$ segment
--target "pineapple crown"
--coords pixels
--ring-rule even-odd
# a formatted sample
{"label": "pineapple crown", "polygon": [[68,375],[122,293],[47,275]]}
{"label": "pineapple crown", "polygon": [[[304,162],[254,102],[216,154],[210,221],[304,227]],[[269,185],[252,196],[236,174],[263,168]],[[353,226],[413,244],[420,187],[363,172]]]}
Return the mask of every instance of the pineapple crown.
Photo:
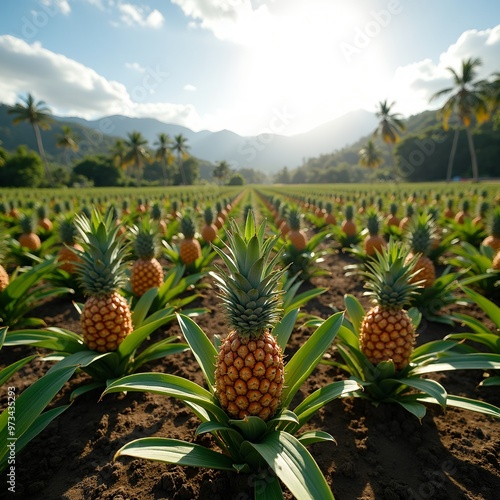
{"label": "pineapple crown", "polygon": [[495,237],[500,238],[500,207],[495,207],[491,214],[489,228],[490,226],[490,234]]}
{"label": "pineapple crown", "polygon": [[19,222],[22,232],[26,234],[34,233],[36,229],[38,221],[36,214],[32,214],[22,213],[19,218]]}
{"label": "pineapple crown", "polygon": [[366,263],[366,270],[360,273],[367,279],[365,286],[367,290],[364,294],[372,298],[372,302],[379,305],[384,308],[402,308],[410,302],[412,297],[419,292],[416,291],[421,288],[422,281],[411,283],[409,281],[421,271],[413,271],[419,256],[415,255],[408,259],[408,249],[391,239],[388,245],[380,251],[376,251],[374,258]]}
{"label": "pineapple crown", "polygon": [[180,229],[185,238],[194,238],[196,231],[195,223],[191,214],[189,211],[185,212],[180,220]]}
{"label": "pineapple crown", "polygon": [[420,213],[412,222],[409,227],[407,235],[408,242],[414,253],[420,253],[425,255],[429,252],[432,240],[435,236],[436,228],[436,223],[431,213]]}
{"label": "pineapple crown", "polygon": [[352,205],[350,204],[346,206],[345,211],[345,217],[347,220],[351,220],[353,218],[354,214],[354,209]]}
{"label": "pineapple crown", "polygon": [[159,234],[157,225],[147,217],[143,217],[139,225],[135,225],[129,229],[132,236],[132,246],[135,254],[138,258],[147,260],[152,259],[158,254],[159,246]]}
{"label": "pineapple crown", "polygon": [[46,206],[44,205],[40,205],[36,208],[36,212],[39,219],[43,219],[47,217],[48,211]]}
{"label": "pineapple crown", "polygon": [[299,231],[301,227],[301,221],[302,215],[300,211],[297,206],[296,208],[295,206],[289,209],[287,216],[289,225],[291,230],[295,231]]}
{"label": "pineapple crown", "polygon": [[414,206],[412,204],[408,204],[405,209],[405,213],[407,217],[411,218],[415,212]]}
{"label": "pineapple crown", "polygon": [[270,329],[280,320],[282,312],[282,277],[286,269],[276,270],[275,266],[279,260],[282,248],[272,257],[271,254],[279,237],[278,235],[265,239],[266,224],[264,220],[257,229],[254,214],[251,210],[246,219],[244,230],[239,228],[234,219],[229,220],[229,228],[226,232],[227,240],[225,244],[227,252],[214,246],[214,249],[226,265],[229,271],[224,271],[220,266],[215,265],[217,272],[211,272],[219,287],[219,295],[226,313],[227,319],[231,326],[239,335],[249,338],[257,338]]}
{"label": "pineapple crown", "polygon": [[125,241],[125,237],[119,234],[120,226],[115,224],[111,211],[103,217],[97,209],[93,208],[90,218],[81,213],[75,217],[75,226],[82,246],[85,250],[72,249],[80,258],[81,262],[76,262],[77,277],[86,295],[99,296],[108,295],[124,285],[127,279],[126,272],[127,265],[125,261],[128,251],[128,246]]}
{"label": "pineapple crown", "polygon": [[391,215],[395,216],[398,210],[398,205],[395,203],[391,203],[390,207],[390,211]]}
{"label": "pineapple crown", "polygon": [[212,207],[211,206],[207,206],[204,210],[203,214],[204,220],[206,225],[210,225],[213,223],[214,217],[214,212]]}
{"label": "pineapple crown", "polygon": [[161,205],[158,203],[154,203],[151,209],[151,217],[155,220],[159,220],[162,218],[163,212]]}
{"label": "pineapple crown", "polygon": [[333,204],[331,202],[327,202],[325,206],[325,209],[328,214],[331,214],[333,211]]}
{"label": "pineapple crown", "polygon": [[381,217],[378,211],[374,210],[375,209],[370,209],[367,214],[367,227],[370,235],[373,236],[378,235],[380,229]]}
{"label": "pineapple crown", "polygon": [[486,201],[482,201],[478,203],[476,210],[477,215],[483,217],[485,216],[488,211],[490,207],[490,204]]}
{"label": "pineapple crown", "polygon": [[73,245],[75,241],[77,234],[77,230],[74,224],[74,217],[71,215],[64,215],[60,218],[59,225],[59,236],[62,242],[67,245]]}

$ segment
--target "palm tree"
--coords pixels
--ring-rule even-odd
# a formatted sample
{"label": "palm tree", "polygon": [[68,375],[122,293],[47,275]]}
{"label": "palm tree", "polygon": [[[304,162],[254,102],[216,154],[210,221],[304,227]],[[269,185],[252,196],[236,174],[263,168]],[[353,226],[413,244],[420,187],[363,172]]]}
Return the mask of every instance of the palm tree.
{"label": "palm tree", "polygon": [[393,160],[393,165],[394,175],[397,181],[396,164],[394,154],[394,146],[400,139],[400,134],[405,130],[405,126],[403,122],[400,114],[394,113],[391,114],[391,109],[395,103],[388,104],[387,100],[378,103],[379,108],[375,115],[380,119],[379,124],[373,135],[375,136],[379,135],[383,141],[383,142],[387,144],[389,148],[390,154]]}
{"label": "palm tree", "polygon": [[17,103],[7,111],[10,114],[16,115],[13,121],[15,125],[22,122],[29,122],[33,127],[39,153],[43,163],[46,175],[47,181],[53,187],[53,183],[51,175],[47,162],[40,133],[40,129],[49,129],[52,121],[50,114],[50,110],[44,101],[40,101],[36,102],[32,94],[28,94],[25,98],[21,98],[22,103]]}
{"label": "palm tree", "polygon": [[381,165],[384,161],[380,151],[376,146],[372,140],[369,140],[366,146],[359,151],[359,164],[364,167],[372,168],[376,168]]}
{"label": "palm tree", "polygon": [[122,139],[117,139],[111,148],[110,152],[113,164],[118,168],[123,169],[125,168],[124,162],[124,158],[126,154],[127,150],[125,143]]}
{"label": "palm tree", "polygon": [[171,164],[173,157],[171,147],[173,143],[171,137],[163,132],[158,135],[158,140],[154,144],[157,148],[155,154],[156,161],[158,161],[161,163],[163,176],[163,185],[165,186],[167,183],[167,165]]}
{"label": "palm tree", "polygon": [[57,139],[56,146],[65,149],[66,163],[68,162],[69,153],[70,151],[74,152],[78,151],[79,147],[74,137],[72,128],[64,124],[61,128],[61,133]]}
{"label": "palm tree", "polygon": [[128,134],[128,140],[125,141],[125,145],[128,149],[123,159],[123,164],[126,166],[131,166],[136,175],[138,185],[140,186],[141,182],[144,164],[145,161],[150,161],[150,155],[145,147],[148,142],[142,135],[140,132],[135,131]]}
{"label": "palm tree", "polygon": [[449,125],[449,120],[452,114],[456,114],[458,121],[458,125],[455,129],[448,167],[447,174],[447,181],[449,182],[451,178],[451,173],[458,140],[458,134],[461,126],[465,127],[471,159],[473,178],[474,183],[478,181],[478,167],[472,135],[470,128],[473,118],[475,118],[478,124],[489,119],[488,106],[484,95],[485,81],[474,81],[477,73],[477,69],[482,63],[480,59],[470,58],[462,61],[461,73],[457,73],[452,67],[447,68],[452,74],[454,86],[440,90],[431,97],[431,101],[442,97],[451,94],[444,104],[440,111],[443,121],[443,128],[448,131]]}
{"label": "palm tree", "polygon": [[213,172],[213,176],[218,179],[219,183],[219,185],[222,183],[223,179],[227,177],[230,171],[230,167],[227,161],[223,160],[219,162],[218,162]]}
{"label": "palm tree", "polygon": [[189,147],[187,144],[187,138],[182,135],[183,134],[179,134],[174,137],[174,144],[173,149],[177,154],[177,163],[181,176],[183,186],[186,184],[186,178],[185,173],[183,167],[181,163],[181,159],[185,160],[188,156]]}

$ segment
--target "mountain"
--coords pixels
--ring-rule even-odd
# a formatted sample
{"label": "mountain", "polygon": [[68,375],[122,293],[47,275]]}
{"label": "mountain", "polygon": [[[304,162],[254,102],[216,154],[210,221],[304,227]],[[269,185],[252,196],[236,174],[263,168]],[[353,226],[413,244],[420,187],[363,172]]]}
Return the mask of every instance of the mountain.
{"label": "mountain", "polygon": [[[63,125],[69,125],[74,132],[80,145],[79,157],[85,154],[107,153],[117,138],[126,138],[128,133],[138,130],[149,142],[149,147],[153,149],[159,133],[165,133],[172,137],[181,134],[187,139],[190,154],[198,158],[212,162],[225,160],[234,168],[252,168],[270,173],[276,172],[285,166],[292,168],[299,166],[308,158],[330,153],[354,142],[375,129],[377,122],[374,114],[359,109],[317,127],[309,132],[292,136],[286,136],[270,133],[261,134],[253,137],[242,136],[227,130],[212,132],[206,130],[195,132],[183,126],[165,123],[151,118],[134,118],[118,115],[110,116],[91,121],[76,117],[53,117],[55,122],[49,131],[42,131],[42,137],[48,156],[62,162],[63,152],[54,145]],[[36,150],[34,135],[30,125],[24,124],[13,126],[11,116],[6,114],[8,107],[0,104],[0,139],[6,149],[13,150],[20,144],[25,144],[29,147]]]}
{"label": "mountain", "polygon": [[376,117],[367,111],[357,110],[319,126],[309,132],[292,136],[285,136],[277,134],[262,134],[252,137],[242,136],[227,130],[215,132],[205,131],[195,132],[183,126],[164,123],[158,120],[149,118],[133,118],[117,115],[106,117],[99,120],[89,121],[79,118],[57,118],[62,120],[96,130],[100,134],[104,133],[125,138],[129,132],[138,131],[147,139],[151,148],[161,132],[173,137],[181,133],[186,138],[192,155],[213,162],[225,160],[234,168],[253,168],[270,172],[274,172],[286,166],[291,167],[299,166],[307,158],[330,153],[355,141],[360,137],[373,131],[377,123]]}

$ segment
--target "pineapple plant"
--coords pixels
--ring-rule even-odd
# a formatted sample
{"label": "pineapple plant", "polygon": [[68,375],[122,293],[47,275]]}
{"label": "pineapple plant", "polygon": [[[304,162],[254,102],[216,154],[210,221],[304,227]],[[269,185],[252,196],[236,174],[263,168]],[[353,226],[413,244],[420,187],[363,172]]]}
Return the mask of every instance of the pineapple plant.
{"label": "pineapple plant", "polygon": [[470,217],[469,212],[470,204],[469,200],[465,199],[462,203],[462,208],[456,214],[454,218],[455,222],[462,224],[464,223],[466,219]]}
{"label": "pineapple plant", "polygon": [[158,227],[158,231],[161,235],[165,235],[167,232],[167,226],[165,221],[163,217],[163,211],[161,205],[158,203],[154,203],[151,209],[151,217],[156,223]]}
{"label": "pineapple plant", "polygon": [[361,324],[359,338],[361,350],[372,364],[376,365],[383,361],[392,360],[397,371],[407,367],[415,342],[415,328],[404,306],[408,304],[421,284],[412,280],[416,275],[414,268],[416,256],[408,260],[405,249],[391,240],[390,244],[372,260],[366,262],[366,268],[362,273],[367,280],[365,287],[369,290],[364,294],[371,297],[374,305],[365,315]]}
{"label": "pineapple plant", "polygon": [[324,216],[325,224],[337,225],[337,221],[335,216],[333,212],[333,205],[331,202],[327,202],[326,205],[326,212]]}
{"label": "pineapple plant", "polygon": [[446,207],[447,207],[445,211],[444,212],[444,217],[448,219],[454,219],[455,215],[455,213],[453,209],[453,204],[454,202],[452,198],[451,198],[447,200]]}
{"label": "pineapple plant", "polygon": [[77,232],[72,215],[61,218],[59,225],[59,237],[64,246],[58,251],[58,259],[60,263],[60,268],[69,273],[72,274],[76,271],[75,263],[81,260],[79,256],[75,253],[73,249],[76,249],[83,252],[83,248],[80,244],[76,242]]}
{"label": "pineapple plant", "polygon": [[365,251],[368,256],[373,256],[377,250],[379,253],[383,247],[386,246],[386,242],[384,238],[379,234],[380,222],[380,216],[378,212],[372,209],[368,211],[367,218],[367,226],[369,234],[364,241],[364,247]]}
{"label": "pineapple plant", "polygon": [[53,222],[49,219],[48,215],[48,211],[45,205],[41,205],[36,209],[38,220],[37,225],[46,231],[52,231],[53,227]]}
{"label": "pineapple plant", "polygon": [[298,208],[292,207],[288,213],[288,222],[290,230],[287,235],[287,237],[290,242],[296,250],[301,251],[305,249],[307,245],[307,239],[305,234],[301,229],[301,214]]}
{"label": "pineapple plant", "polygon": [[482,242],[483,245],[492,247],[494,251],[498,252],[500,249],[500,207],[496,207],[493,211],[491,215],[491,219],[489,227],[489,234]]}
{"label": "pineapple plant", "polygon": [[199,242],[195,237],[196,230],[194,220],[190,213],[186,212],[181,218],[180,223],[180,230],[184,237],[181,241],[179,247],[180,260],[186,265],[193,264],[201,255],[201,247]]}
{"label": "pineapple plant", "polygon": [[35,232],[37,225],[37,219],[35,215],[24,213],[20,215],[19,222],[22,232],[18,239],[21,246],[33,251],[40,249],[41,245],[41,241],[39,236]]}
{"label": "pineapple plant", "polygon": [[414,280],[423,281],[422,286],[425,288],[431,287],[436,279],[436,273],[434,263],[428,256],[431,249],[431,245],[435,237],[435,223],[431,214],[426,214],[422,213],[417,216],[410,226],[406,236],[411,250],[407,258],[409,262],[415,255],[417,258],[415,269],[420,271]]}
{"label": "pineapple plant", "polygon": [[354,207],[350,204],[345,207],[345,219],[342,221],[341,226],[342,231],[349,237],[354,237],[357,233],[357,229],[356,225],[353,220],[354,214]]}
{"label": "pineapple plant", "polygon": [[484,227],[485,219],[486,221],[488,211],[490,207],[489,203],[485,201],[481,201],[478,205],[476,211],[476,216],[472,221],[472,225],[477,226]]}
{"label": "pineapple plant", "polygon": [[4,291],[9,284],[9,277],[8,273],[4,267],[2,263],[3,263],[7,253],[7,249],[8,245],[7,236],[2,229],[0,233],[0,293]]}
{"label": "pineapple plant", "polygon": [[76,215],[75,224],[84,252],[74,248],[75,253],[80,257],[81,262],[76,262],[77,277],[86,298],[81,314],[80,320],[83,339],[89,349],[100,352],[106,352],[115,351],[128,334],[133,331],[131,312],[127,300],[120,294],[119,290],[126,282],[126,270],[127,264],[125,260],[129,247],[124,243],[124,237],[119,234],[120,226],[116,225],[110,211],[104,218],[95,208],[91,214],[90,219],[83,215]]}
{"label": "pineapple plant", "polygon": [[387,217],[386,222],[388,226],[397,226],[399,227],[400,222],[400,218],[397,216],[398,206],[396,203],[391,203],[390,208],[390,215]]}
{"label": "pineapple plant", "polygon": [[207,206],[203,212],[204,224],[201,231],[201,235],[204,241],[211,243],[217,238],[217,232],[218,230],[214,223],[214,212],[211,206]]}
{"label": "pineapple plant", "polygon": [[399,228],[402,230],[408,229],[407,228],[411,221],[415,211],[414,207],[412,204],[408,204],[406,207],[405,211],[405,215],[401,220],[399,224]]}
{"label": "pineapple plant", "polygon": [[152,288],[158,288],[162,285],[164,278],[164,274],[162,266],[156,257],[159,251],[159,233],[156,225],[150,222],[149,218],[144,217],[140,225],[133,226],[130,230],[133,240],[132,246],[137,259],[132,267],[130,277],[130,283],[132,291],[135,295],[140,297],[147,291]]}
{"label": "pineapple plant", "polygon": [[277,411],[283,389],[284,369],[281,349],[271,331],[273,327],[280,319],[282,303],[281,278],[284,270],[276,271],[272,269],[278,256],[270,257],[278,236],[264,240],[265,222],[256,230],[253,212],[247,217],[244,232],[239,229],[233,219],[230,223],[230,229],[227,233],[226,253],[219,249],[215,249],[226,265],[229,271],[224,271],[220,266],[216,266],[217,272],[212,274],[218,283],[219,293],[231,331],[221,343],[216,363],[215,377],[216,393],[222,408],[233,418],[242,419],[248,415],[258,416],[264,420],[271,418]]}

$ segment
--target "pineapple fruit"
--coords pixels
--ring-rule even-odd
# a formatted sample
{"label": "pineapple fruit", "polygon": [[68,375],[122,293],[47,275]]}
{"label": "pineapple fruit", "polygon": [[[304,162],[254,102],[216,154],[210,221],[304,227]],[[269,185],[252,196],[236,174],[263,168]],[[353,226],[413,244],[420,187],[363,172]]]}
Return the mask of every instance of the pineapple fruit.
{"label": "pineapple fruit", "polygon": [[301,251],[305,249],[307,245],[307,239],[305,234],[301,229],[301,214],[298,208],[292,206],[288,213],[288,222],[290,230],[287,235],[287,237],[290,242],[296,250]]}
{"label": "pineapple fruit", "polygon": [[354,214],[354,210],[353,206],[349,204],[345,209],[345,218],[342,222],[341,227],[342,231],[348,236],[355,236],[357,232],[357,227],[353,220]]}
{"label": "pineapple fruit", "polygon": [[119,289],[126,281],[126,265],[125,259],[128,249],[123,238],[119,233],[119,227],[114,222],[110,212],[104,217],[94,208],[89,219],[84,215],[75,216],[75,225],[83,247],[84,251],[74,250],[82,261],[74,263],[77,269],[77,276],[83,291],[87,298],[80,317],[83,339],[89,349],[101,352],[115,351],[128,334],[133,330],[130,307],[126,299],[119,293]]}
{"label": "pineapple fruit", "polygon": [[413,221],[408,230],[407,237],[411,250],[407,258],[409,262],[416,255],[418,258],[415,265],[415,270],[419,270],[418,275],[413,279],[416,281],[423,280],[422,286],[425,288],[432,286],[436,278],[436,273],[434,263],[427,255],[435,238],[435,223],[431,214],[419,214]]}
{"label": "pineapple fruit", "polygon": [[491,221],[489,227],[489,235],[483,240],[482,244],[485,246],[490,246],[497,253],[500,249],[500,207],[496,207],[493,211],[491,215]]}
{"label": "pineapple fruit", "polygon": [[212,207],[207,206],[203,212],[204,222],[205,223],[201,231],[201,235],[204,241],[211,243],[217,238],[217,233],[218,229],[213,222],[214,220],[214,213]]}
{"label": "pineapple fruit", "polygon": [[77,231],[73,221],[73,217],[68,216],[61,218],[59,225],[59,235],[61,240],[64,245],[58,252],[58,259],[60,263],[60,268],[69,273],[72,274],[76,271],[75,263],[81,260],[78,255],[74,251],[75,248],[83,252],[83,247],[78,243],[76,241]]}
{"label": "pineapple fruit", "polygon": [[192,217],[189,213],[185,213],[181,218],[180,223],[180,230],[184,237],[181,241],[179,247],[180,260],[186,265],[193,264],[201,255],[201,247],[199,242],[195,237],[196,228]]}
{"label": "pineapple fruit", "polygon": [[164,276],[163,268],[160,263],[156,258],[159,248],[159,233],[156,225],[151,223],[148,217],[144,217],[140,226],[136,225],[130,229],[133,239],[133,248],[137,259],[131,268],[130,281],[132,292],[137,296],[141,296],[147,291],[152,288],[158,288],[163,284]]}
{"label": "pineapple fruit", "polygon": [[381,218],[378,212],[372,209],[368,211],[367,226],[369,234],[364,241],[364,247],[365,251],[368,256],[373,256],[377,250],[379,253],[383,247],[386,246],[386,242],[384,238],[379,234],[380,222]]}
{"label": "pineapple fruit", "polygon": [[270,331],[279,320],[282,310],[282,299],[281,280],[284,270],[273,270],[279,254],[271,258],[271,253],[278,237],[264,239],[265,222],[256,230],[253,212],[249,213],[243,233],[232,219],[230,222],[230,228],[227,232],[227,253],[219,249],[215,249],[228,268],[227,272],[217,265],[217,273],[211,273],[218,283],[219,293],[231,330],[227,337],[222,341],[216,363],[215,379],[216,385],[216,394],[223,409],[233,418],[241,419],[248,415],[258,416],[264,420],[271,418],[278,409],[283,388],[284,374],[283,356],[280,347]]}
{"label": "pineapple fruit", "polygon": [[408,314],[404,308],[421,284],[412,282],[412,278],[417,274],[414,272],[415,256],[410,261],[406,261],[406,251],[399,245],[391,241],[389,245],[373,259],[366,264],[367,270],[362,273],[368,279],[365,286],[368,290],[365,294],[371,296],[374,305],[364,316],[360,329],[360,346],[362,351],[372,364],[376,365],[382,361],[392,360],[397,371],[407,366],[415,343],[415,329]]}
{"label": "pineapple fruit", "polygon": [[21,214],[19,219],[19,223],[21,227],[22,233],[19,237],[18,240],[21,246],[33,251],[38,250],[41,246],[41,242],[40,237],[36,234],[35,230],[37,226],[37,218],[32,214]]}

